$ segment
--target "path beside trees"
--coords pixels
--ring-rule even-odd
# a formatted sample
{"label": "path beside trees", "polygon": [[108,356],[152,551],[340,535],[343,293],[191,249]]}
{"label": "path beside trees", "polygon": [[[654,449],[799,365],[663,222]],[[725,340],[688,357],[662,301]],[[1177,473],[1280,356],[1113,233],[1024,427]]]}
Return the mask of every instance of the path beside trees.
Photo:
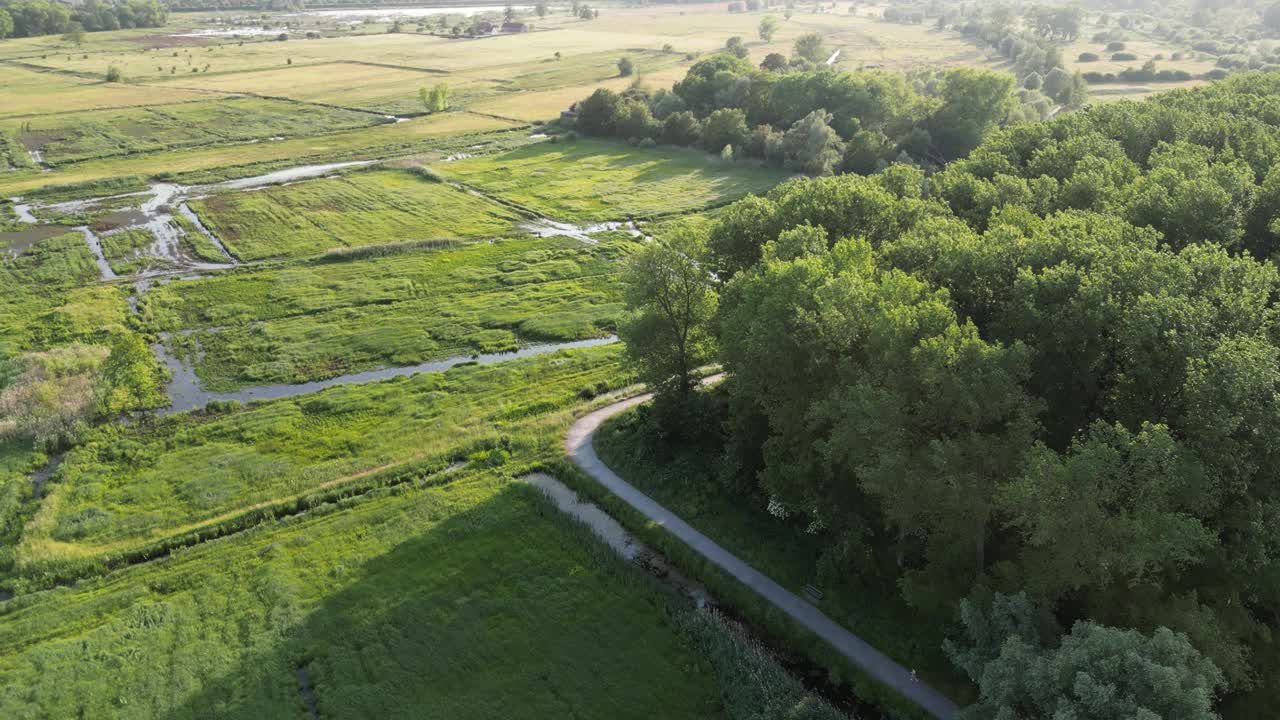
{"label": "path beside trees", "polygon": [[[598,456],[593,445],[594,433],[606,420],[651,399],[652,394],[643,394],[601,408],[579,419],[569,429],[565,442],[567,454],[578,467],[641,513],[674,535],[694,550],[724,570],[831,645],[865,673],[889,686],[936,718],[949,720],[957,716],[958,708],[952,701],[814,607],[723,548],[614,473]],[[714,376],[703,381],[713,382],[721,376]]]}

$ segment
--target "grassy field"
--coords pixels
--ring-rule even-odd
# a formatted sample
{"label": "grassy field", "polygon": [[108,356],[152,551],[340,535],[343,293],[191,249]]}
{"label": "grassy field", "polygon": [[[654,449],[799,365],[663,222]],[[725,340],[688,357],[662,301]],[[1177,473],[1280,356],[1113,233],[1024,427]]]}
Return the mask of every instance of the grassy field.
{"label": "grassy field", "polygon": [[434,165],[433,169],[448,178],[457,180],[560,221],[584,222],[682,212],[724,203],[751,192],[762,193],[786,177],[782,171],[746,164],[725,163],[716,157],[695,150],[666,148],[639,150],[620,143],[581,139],[557,144],[540,143],[506,153]]}
{"label": "grassy field", "polygon": [[243,260],[302,256],[331,249],[422,240],[484,237],[510,233],[519,218],[512,211],[498,204],[406,169],[348,173],[343,177],[269,188],[253,192],[227,192],[191,203],[194,210],[235,256]]}
{"label": "grassy field", "polygon": [[[153,107],[167,104],[210,99],[209,94],[174,88],[152,87],[115,83],[107,83],[71,75],[42,72],[10,64],[0,63],[0,87],[4,88],[4,102],[0,104],[0,118],[11,118],[23,116],[38,116],[95,109],[141,106]],[[10,40],[0,43],[1,49],[14,40]]]}
{"label": "grassy field", "polygon": [[52,173],[29,171],[0,175],[0,195],[13,196],[52,186],[67,186],[119,177],[191,174],[205,172],[211,175],[209,180],[255,173],[229,173],[225,169],[274,163],[301,164],[354,157],[369,158],[428,151],[434,147],[459,144],[458,137],[521,127],[520,123],[460,112],[454,112],[420,118],[408,122],[389,124],[314,137],[287,139],[283,141],[164,151],[132,156],[86,161]]}
{"label": "grassy field", "polygon": [[65,232],[40,240],[17,255],[0,251],[0,283],[18,293],[23,289],[36,290],[50,289],[80,284],[96,279],[99,273],[97,266],[81,232],[68,228]]}
{"label": "grassy field", "polygon": [[197,374],[208,389],[228,390],[251,384],[309,381],[386,366],[404,366],[462,354],[509,351],[531,342],[568,341],[604,336],[613,329],[621,309],[616,274],[631,241],[586,245],[570,239],[517,239],[337,262],[319,262],[171,283],[150,292],[139,311],[155,330],[186,331],[169,337],[174,352],[194,361]]}
{"label": "grassy field", "polygon": [[[629,77],[617,77],[615,73],[597,81],[551,89],[511,91],[477,100],[468,106],[470,110],[526,121],[545,121],[557,119],[560,113],[601,87],[618,92],[626,90],[637,78]],[[668,88],[675,82],[683,78],[688,69],[685,64],[673,65],[669,64],[655,71],[641,65],[639,79],[643,86],[653,90]]]}
{"label": "grassy field", "polygon": [[128,155],[159,150],[324,134],[385,123],[385,119],[373,114],[320,107],[307,107],[283,101],[251,99],[225,99],[121,110],[104,110],[61,114],[0,124],[0,131],[14,135],[25,148],[41,152],[45,164],[56,165],[116,155]]}
{"label": "grassy field", "polygon": [[[537,99],[548,92],[588,94],[600,85],[625,87],[635,78],[619,78],[616,63],[625,53],[637,63],[640,72],[657,87],[666,86],[683,76],[688,64],[680,53],[641,49],[629,52],[611,51],[547,57],[508,65],[484,66],[444,74],[415,68],[391,67],[354,62],[343,62],[178,78],[164,87],[178,87],[234,93],[244,92],[395,114],[410,114],[424,111],[417,94],[420,88],[443,82],[449,83],[452,106],[528,120],[549,120],[582,95],[548,109],[547,102]],[[493,108],[512,108],[514,112],[497,112]],[[532,102],[511,102],[523,98],[532,98]]]}
{"label": "grassy field", "polygon": [[[413,462],[436,466],[480,452],[484,463],[512,452],[534,457],[558,450],[557,433],[531,430],[559,420],[547,417],[577,404],[581,389],[625,384],[629,376],[619,367],[616,347],[602,347],[485,366],[462,366],[444,373],[428,373],[388,382],[344,386],[293,399],[268,403],[228,415],[176,415],[157,423],[104,427],[62,463],[52,492],[24,533],[18,552],[18,572],[30,577],[133,549],[212,525],[231,524],[246,513],[339,485],[357,483],[388,467]],[[508,437],[509,451],[502,446],[501,436]]]}
{"label": "grassy field", "polygon": [[474,98],[487,96],[497,92],[501,85],[498,81],[476,78],[455,77],[418,69],[390,67],[353,62],[335,62],[326,64],[303,66],[297,65],[253,71],[211,75],[195,75],[179,78],[163,87],[184,87],[233,93],[237,92],[289,98],[300,101],[338,105],[393,114],[423,112],[423,107],[418,97],[418,89],[440,82],[449,82],[453,105],[464,107]]}
{"label": "grassy field", "polygon": [[[0,612],[0,713],[7,717],[233,718],[302,716],[298,669],[304,669],[320,717],[422,718],[423,709],[450,719],[589,717],[696,719],[723,717],[711,671],[662,620],[657,598],[583,543],[581,533],[557,518],[539,500],[482,470],[440,487],[386,494],[266,527],[76,587],[31,597]],[[86,673],[86,662],[111,671]]]}
{"label": "grassy field", "polygon": [[589,32],[577,29],[590,23],[573,23],[574,31],[535,32],[470,39],[451,39],[413,34],[385,34],[327,38],[315,40],[292,39],[288,42],[248,41],[242,45],[229,43],[204,47],[143,48],[82,54],[51,54],[46,57],[28,58],[24,62],[44,68],[101,77],[110,65],[120,68],[127,79],[137,82],[172,82],[180,85],[190,78],[210,75],[344,62],[369,63],[412,69],[459,72],[549,60],[559,51],[563,56],[648,49],[657,50],[675,39],[681,52],[710,50],[723,45],[723,39],[682,39],[638,30],[591,28]]}
{"label": "grassy field", "polygon": [[144,251],[154,243],[156,239],[147,229],[130,229],[123,231],[101,236],[100,240],[104,255],[112,270],[120,275],[128,275],[149,269],[156,265],[159,259],[146,255]]}
{"label": "grassy field", "polygon": [[[4,283],[0,299],[0,358],[11,357],[25,350],[43,350],[73,342],[97,340],[127,325],[129,312],[124,296],[117,287],[97,286],[76,288],[57,285],[51,282],[33,287],[14,283]],[[93,260],[76,258],[75,262],[90,266]],[[83,247],[83,238],[76,237],[79,242]],[[96,266],[92,272],[96,277]]]}

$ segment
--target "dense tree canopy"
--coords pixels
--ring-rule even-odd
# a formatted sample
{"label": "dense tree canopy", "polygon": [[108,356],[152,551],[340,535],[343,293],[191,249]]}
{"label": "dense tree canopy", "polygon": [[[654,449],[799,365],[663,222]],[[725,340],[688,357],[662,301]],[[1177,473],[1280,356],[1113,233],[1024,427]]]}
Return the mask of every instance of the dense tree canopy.
{"label": "dense tree canopy", "polygon": [[949,647],[955,660],[983,688],[980,700],[962,715],[973,720],[1063,719],[1084,720],[1150,720],[1156,718],[1187,720],[1217,720],[1212,701],[1223,680],[1220,671],[1190,645],[1186,637],[1162,627],[1151,635],[1084,622],[1075,623],[1070,633],[1046,646],[1042,636],[1043,626],[1024,594],[1010,597],[996,595],[987,614],[966,602],[963,613],[967,645]]}
{"label": "dense tree canopy", "polygon": [[[662,90],[650,95],[636,87],[621,94],[602,88],[577,104],[577,128],[591,135],[609,135],[638,142],[645,139],[680,144],[699,143],[710,152],[719,153],[728,144],[738,153],[814,175],[842,172],[872,172],[899,158],[926,165],[965,155],[991,130],[1014,118],[1017,105],[1010,76],[985,70],[963,69],[913,78],[885,71],[835,72],[798,54],[789,61],[773,53],[759,69],[739,53],[726,52],[698,61],[670,91]],[[652,122],[620,126],[617,119],[625,114],[637,115],[634,105],[647,105]],[[670,121],[673,114],[684,111],[692,114]],[[806,43],[804,53],[816,53]]]}
{"label": "dense tree canopy", "polygon": [[117,0],[113,2],[89,0],[71,9],[63,4],[46,0],[0,0],[0,37],[22,37],[68,33],[74,26],[81,31],[117,30],[138,27],[161,27],[167,22],[169,9],[155,0]]}
{"label": "dense tree canopy", "polygon": [[[1280,701],[1273,636],[1280,628],[1280,275],[1273,261],[1280,244],[1280,75],[1241,75],[1210,87],[1168,93],[1146,102],[1099,106],[1050,121],[984,131],[932,120],[952,116],[994,125],[1008,80],[962,73],[949,75],[924,116],[928,128],[977,147],[930,177],[915,167],[896,164],[875,175],[798,179],[724,209],[706,243],[720,301],[707,327],[718,337],[718,358],[728,372],[725,465],[736,477],[725,487],[819,535],[824,549],[820,567],[840,575],[880,575],[896,581],[907,601],[947,619],[978,590],[1025,594],[1071,633],[1001,643],[970,671],[984,693],[981,717],[1212,717],[1215,696],[1256,709]],[[848,143],[846,158],[889,141],[863,126]],[[1126,670],[1107,661],[1118,652],[1134,659]]]}

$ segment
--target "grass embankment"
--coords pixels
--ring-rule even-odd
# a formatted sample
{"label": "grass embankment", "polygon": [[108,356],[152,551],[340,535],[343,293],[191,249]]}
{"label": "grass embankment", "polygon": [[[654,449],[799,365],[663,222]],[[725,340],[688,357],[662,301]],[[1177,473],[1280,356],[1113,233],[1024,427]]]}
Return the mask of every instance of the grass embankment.
{"label": "grass embankment", "polygon": [[14,440],[2,440],[0,444],[0,573],[7,572],[14,562],[15,548],[23,526],[32,511],[30,474],[43,465],[47,458],[32,449],[30,443]]}
{"label": "grass embankment", "polygon": [[233,254],[245,261],[316,254],[330,249],[431,239],[487,237],[511,233],[519,218],[509,208],[408,170],[381,170],[349,173],[338,178],[274,187],[254,192],[228,192],[190,203],[193,209]]}
{"label": "grass embankment", "polygon": [[472,244],[437,250],[385,248],[390,254],[339,260],[328,257],[277,267],[248,269],[212,277],[177,281],[152,289],[140,303],[140,315],[154,331],[193,331],[170,337],[169,344],[178,355],[189,355],[205,387],[220,390],[271,382],[302,382],[386,366],[404,366],[461,354],[512,350],[532,342],[581,340],[610,334],[622,307],[616,274],[633,241],[615,240],[587,246],[575,240],[524,238]]}
{"label": "grass embankment", "polygon": [[122,561],[150,556],[171,545],[165,538],[194,535],[210,528],[231,531],[259,521],[274,505],[307,506],[308,498],[338,493],[347,485],[378,486],[388,481],[381,471],[410,463],[431,467],[480,453],[481,462],[501,461],[512,453],[524,458],[552,457],[559,447],[556,433],[548,428],[562,426],[562,413],[579,401],[580,393],[616,386],[630,377],[620,366],[616,347],[601,347],[485,366],[461,366],[444,373],[428,373],[386,382],[337,387],[315,394],[273,402],[224,415],[175,415],[157,422],[99,428],[79,447],[70,453],[54,478],[53,490],[26,531],[18,551],[18,573],[27,578],[75,577]]}
{"label": "grass embankment", "polygon": [[434,171],[559,221],[587,222],[685,212],[726,203],[749,193],[763,193],[786,177],[781,171],[747,164],[728,163],[698,150],[667,148],[638,149],[619,143],[583,139],[554,143],[540,143],[508,152],[435,165]]}

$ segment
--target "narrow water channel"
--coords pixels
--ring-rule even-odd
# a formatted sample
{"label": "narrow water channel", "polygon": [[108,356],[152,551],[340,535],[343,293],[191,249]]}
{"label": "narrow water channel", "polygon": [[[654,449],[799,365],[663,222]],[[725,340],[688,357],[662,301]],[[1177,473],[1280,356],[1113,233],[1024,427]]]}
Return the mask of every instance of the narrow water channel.
{"label": "narrow water channel", "polygon": [[102,249],[100,240],[96,234],[87,226],[80,226],[75,229],[80,231],[84,236],[89,248],[93,254],[103,280],[115,279],[117,275],[106,260],[104,253]]}
{"label": "narrow water channel", "polygon": [[253,401],[294,397],[341,385],[373,382],[425,372],[442,372],[460,364],[469,363],[484,365],[551,353],[559,350],[599,346],[616,342],[617,336],[561,343],[530,345],[513,352],[461,355],[403,367],[384,368],[348,374],[324,380],[293,384],[274,384],[254,386],[232,392],[211,392],[202,388],[193,366],[186,364],[176,357],[160,342],[153,346],[161,362],[171,371],[172,378],[166,389],[173,405],[157,411],[161,416],[203,408],[210,401],[238,401],[244,403]]}
{"label": "narrow water channel", "polygon": [[556,478],[544,473],[534,473],[518,479],[541,490],[557,508],[585,525],[619,555],[626,560],[636,562],[644,567],[664,584],[672,588],[688,599],[698,608],[708,607],[714,604],[709,592],[701,585],[681,573],[664,558],[651,550],[629,532],[615,519],[593,503],[581,500],[575,491]]}
{"label": "narrow water channel", "polygon": [[598,240],[590,236],[599,233],[621,230],[627,232],[631,237],[640,238],[645,237],[633,221],[611,221],[580,225],[556,221],[549,218],[540,218],[534,221],[527,222],[520,225],[521,229],[538,237],[569,237],[588,244],[598,244]]}

